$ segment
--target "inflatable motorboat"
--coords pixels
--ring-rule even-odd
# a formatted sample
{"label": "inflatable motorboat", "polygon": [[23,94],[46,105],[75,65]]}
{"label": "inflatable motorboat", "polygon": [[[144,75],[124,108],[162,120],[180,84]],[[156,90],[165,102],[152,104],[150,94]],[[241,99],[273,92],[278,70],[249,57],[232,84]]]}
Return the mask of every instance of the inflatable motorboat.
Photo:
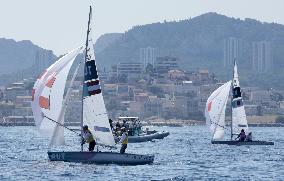
{"label": "inflatable motorboat", "polygon": [[[144,131],[142,128],[142,125],[139,119],[139,117],[118,117],[118,121],[115,126],[115,133],[113,134],[117,134],[119,127],[125,127],[128,131],[128,142],[131,143],[135,143],[151,141],[155,139],[162,139],[168,136],[169,134],[169,132],[165,131],[160,132],[155,130],[150,131],[147,127]],[[120,134],[116,135],[115,136],[118,140],[119,135]]]}

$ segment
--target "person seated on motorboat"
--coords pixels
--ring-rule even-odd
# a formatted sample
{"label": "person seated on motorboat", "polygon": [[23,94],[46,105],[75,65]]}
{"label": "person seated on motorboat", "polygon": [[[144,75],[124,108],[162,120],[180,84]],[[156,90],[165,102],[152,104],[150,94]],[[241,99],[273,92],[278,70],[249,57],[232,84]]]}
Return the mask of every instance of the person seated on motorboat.
{"label": "person seated on motorboat", "polygon": [[246,141],[251,142],[252,140],[252,132],[250,132],[246,137]]}
{"label": "person seated on motorboat", "polygon": [[134,136],[134,134],[133,123],[131,122],[130,121],[129,126],[128,131],[129,129],[128,134],[130,136]]}
{"label": "person seated on motorboat", "polygon": [[134,127],[133,130],[133,135],[139,135],[139,132],[137,127]]}
{"label": "person seated on motorboat", "polygon": [[148,136],[149,133],[149,128],[147,127],[145,131]]}
{"label": "person seated on motorboat", "polygon": [[126,128],[127,130],[129,127],[127,123],[126,120],[123,120],[123,122],[121,126],[122,127]]}
{"label": "person seated on motorboat", "polygon": [[142,129],[142,125],[139,119],[137,125],[137,126],[139,133],[137,134],[141,134],[143,132]]}
{"label": "person seated on motorboat", "polygon": [[122,130],[122,135],[120,141],[121,145],[122,143],[120,151],[121,154],[125,153],[126,147],[127,149],[128,139],[128,135],[127,131],[125,127],[124,127],[120,130]]}
{"label": "person seated on motorboat", "polygon": [[238,141],[245,141],[246,137],[246,135],[244,129],[243,130],[242,128],[241,133],[239,133],[237,138],[236,139],[240,138],[239,139]]}
{"label": "person seated on motorboat", "polygon": [[89,143],[89,147],[88,149],[89,151],[93,151],[95,147],[96,143],[93,135],[90,130],[89,130],[87,125],[86,124],[83,128],[83,137],[82,144]]}
{"label": "person seated on motorboat", "polygon": [[118,120],[115,126],[116,128],[116,129],[120,130],[121,128],[121,126]]}
{"label": "person seated on motorboat", "polygon": [[136,125],[135,130],[135,135],[138,135],[143,134],[142,126]]}

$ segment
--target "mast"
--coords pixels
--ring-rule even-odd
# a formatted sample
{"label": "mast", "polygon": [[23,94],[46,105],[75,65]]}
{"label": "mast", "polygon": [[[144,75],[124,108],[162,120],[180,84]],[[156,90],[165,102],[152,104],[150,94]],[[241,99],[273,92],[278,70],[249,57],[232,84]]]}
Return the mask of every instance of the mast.
{"label": "mast", "polygon": [[[233,116],[232,113],[233,115],[233,110],[232,106],[233,96],[231,99],[231,142],[233,139]],[[231,86],[233,90],[233,85],[232,87],[233,82],[231,85]]]}
{"label": "mast", "polygon": [[[89,38],[90,28],[90,24],[92,13],[92,8],[90,5],[89,17],[88,24],[87,35],[85,47],[85,59],[84,63],[86,63],[87,59],[88,44]],[[82,98],[82,103],[81,118],[81,137],[83,140],[83,107],[84,91],[85,77],[86,69],[84,65],[83,85]],[[83,151],[83,144],[81,144],[81,151]]]}
{"label": "mast", "polygon": [[234,75],[234,68],[236,64],[236,60],[234,60],[233,75],[233,80],[231,86],[232,91],[231,104],[231,142],[233,139],[233,108],[232,104],[233,100],[233,96],[234,92],[233,94],[234,89],[233,89]]}

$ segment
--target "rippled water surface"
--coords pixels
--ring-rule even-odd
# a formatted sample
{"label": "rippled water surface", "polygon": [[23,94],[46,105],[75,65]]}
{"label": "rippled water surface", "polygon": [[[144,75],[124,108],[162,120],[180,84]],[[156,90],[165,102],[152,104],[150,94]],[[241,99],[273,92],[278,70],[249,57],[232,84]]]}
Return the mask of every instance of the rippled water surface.
{"label": "rippled water surface", "polygon": [[[144,154],[155,154],[155,159],[154,164],[137,166],[100,165],[76,163],[54,162],[50,162],[47,157],[48,139],[43,137],[36,131],[34,127],[0,127],[0,180],[103,180],[284,180],[284,128],[251,128],[256,139],[263,140],[268,140],[276,142],[274,146],[242,146],[210,145],[210,135],[205,126],[194,126],[192,127],[153,127],[153,129],[160,130],[168,130],[171,134],[167,138],[153,142],[149,142],[136,144],[129,144],[126,152]],[[63,148],[56,148],[63,150],[80,150],[79,139],[72,133],[67,132],[66,144],[69,144]]]}

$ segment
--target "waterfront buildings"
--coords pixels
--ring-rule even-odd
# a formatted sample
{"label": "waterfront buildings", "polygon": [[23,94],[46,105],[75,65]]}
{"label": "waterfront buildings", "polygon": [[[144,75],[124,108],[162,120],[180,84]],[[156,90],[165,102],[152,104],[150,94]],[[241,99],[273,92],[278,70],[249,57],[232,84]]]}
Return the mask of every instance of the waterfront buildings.
{"label": "waterfront buildings", "polygon": [[117,66],[117,74],[122,75],[129,75],[142,74],[143,72],[143,64],[138,62],[139,63],[133,62],[120,62]]}
{"label": "waterfront buildings", "polygon": [[178,69],[179,68],[178,63],[178,59],[175,57],[166,56],[164,57],[157,57],[154,63],[154,67],[157,73],[159,74],[163,73],[167,73],[170,70]]}
{"label": "waterfront buildings", "polygon": [[[127,75],[126,81],[120,77],[113,79],[107,75],[105,79],[101,80],[104,98],[110,118],[114,119],[119,116],[138,116],[146,120],[155,117],[162,119],[204,120],[203,114],[206,101],[209,95],[224,83],[215,79],[214,75],[207,70],[202,70],[191,72],[185,71],[177,68],[177,62],[176,58],[164,57],[160,63],[155,65],[156,67],[149,77],[150,72],[145,72],[141,64],[124,63],[114,66],[115,74]],[[10,124],[14,121],[17,125],[26,124],[30,124],[27,117],[32,115],[30,107],[31,96],[31,92],[34,80],[27,80],[23,81],[19,81],[1,89],[0,114],[0,118]],[[278,92],[274,90],[263,90],[259,88],[249,88],[243,87],[243,92],[244,102],[247,114],[252,116],[256,115],[277,114],[283,112],[283,102],[281,97],[284,93]],[[65,116],[65,121],[66,125],[78,125],[80,121],[81,99],[82,91],[80,91],[82,84],[82,80],[75,80],[73,84],[70,101]],[[163,68],[156,70],[159,64]],[[165,73],[158,73],[156,73],[161,71]],[[137,64],[138,70],[135,68]]]}

